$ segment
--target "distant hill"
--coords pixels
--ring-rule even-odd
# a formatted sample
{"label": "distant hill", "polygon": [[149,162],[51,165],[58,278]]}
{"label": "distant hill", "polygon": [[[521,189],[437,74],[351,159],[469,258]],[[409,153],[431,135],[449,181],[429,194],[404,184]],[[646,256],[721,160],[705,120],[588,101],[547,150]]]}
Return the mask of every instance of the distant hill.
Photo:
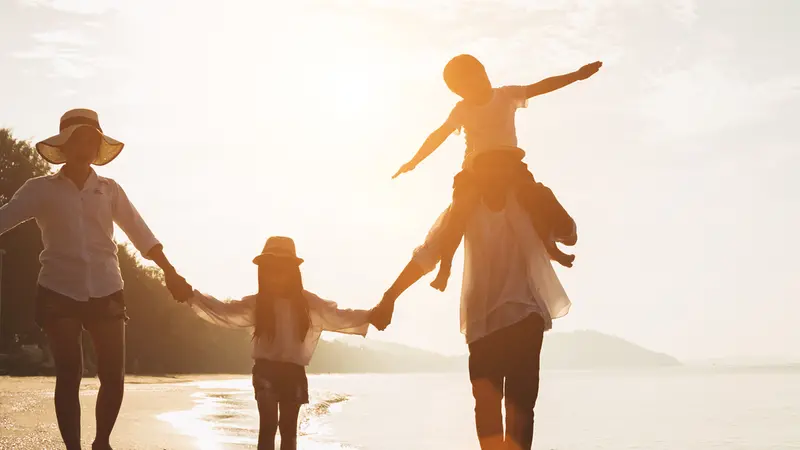
{"label": "distant hill", "polygon": [[[345,337],[332,342],[322,341],[309,369],[310,372],[439,372],[462,371],[467,370],[467,356],[444,356],[436,353],[392,343],[357,338]],[[677,366],[681,364],[678,360],[668,355],[651,351],[619,338],[594,331],[578,331],[566,333],[547,333],[542,353],[542,368],[547,369],[580,369],[635,368]]]}
{"label": "distant hill", "polygon": [[339,339],[332,341],[321,340],[308,369],[312,373],[348,373],[359,372],[363,373],[444,372],[462,371],[467,369],[465,357],[461,356],[450,357],[427,351],[398,344],[356,338],[358,339]]}
{"label": "distant hill", "polygon": [[734,356],[730,357],[725,357],[706,359],[692,360],[686,361],[686,364],[694,367],[709,368],[719,368],[723,369],[730,368],[740,368],[787,369],[796,370],[800,369],[800,357],[791,358],[793,357],[753,356]]}
{"label": "distant hill", "polygon": [[548,333],[545,337],[542,353],[542,367],[546,369],[588,369],[661,367],[682,365],[677,359],[666,354],[654,352],[620,338],[594,331],[576,331]]}

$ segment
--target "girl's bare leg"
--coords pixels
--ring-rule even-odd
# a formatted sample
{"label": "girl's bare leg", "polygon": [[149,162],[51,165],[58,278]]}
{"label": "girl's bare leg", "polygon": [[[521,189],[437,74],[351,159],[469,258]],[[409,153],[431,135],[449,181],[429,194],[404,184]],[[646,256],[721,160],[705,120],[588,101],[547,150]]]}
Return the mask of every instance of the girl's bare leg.
{"label": "girl's bare leg", "polygon": [[275,438],[278,425],[278,403],[271,399],[259,399],[257,402],[259,414],[260,422],[258,443],[257,450],[275,450]]}
{"label": "girl's bare leg", "polygon": [[298,420],[299,412],[301,405],[294,403],[280,402],[280,417],[279,421],[281,442],[280,446],[280,450],[296,450],[297,446],[297,440]]}

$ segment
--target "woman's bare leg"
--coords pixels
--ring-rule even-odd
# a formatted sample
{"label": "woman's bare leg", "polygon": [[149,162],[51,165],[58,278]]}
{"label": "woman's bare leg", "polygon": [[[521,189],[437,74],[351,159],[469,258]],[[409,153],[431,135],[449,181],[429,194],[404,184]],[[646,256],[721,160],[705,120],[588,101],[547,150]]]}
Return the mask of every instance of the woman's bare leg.
{"label": "woman's bare leg", "polygon": [[93,450],[110,450],[110,437],[121,407],[124,394],[125,360],[125,320],[121,318],[93,323],[88,330],[91,335],[97,359],[97,374],[100,382],[100,386],[96,402],[96,438],[92,446]]}
{"label": "woman's bare leg", "polygon": [[44,327],[56,366],[56,384],[54,397],[55,409],[60,432],[67,450],[81,450],[80,433],[81,433],[79,392],[83,369],[83,356],[81,340],[82,326],[80,322],[74,319],[53,319]]}

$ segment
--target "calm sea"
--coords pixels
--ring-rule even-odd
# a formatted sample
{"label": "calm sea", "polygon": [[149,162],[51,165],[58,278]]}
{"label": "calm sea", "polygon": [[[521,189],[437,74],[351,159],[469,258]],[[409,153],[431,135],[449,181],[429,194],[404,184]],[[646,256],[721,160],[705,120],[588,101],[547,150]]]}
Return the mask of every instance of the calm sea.
{"label": "calm sea", "polygon": [[[800,449],[800,369],[717,369],[681,368],[637,371],[547,371],[543,373],[540,398],[537,407],[535,449],[574,450],[610,449],[685,450],[739,450]],[[303,411],[300,448],[312,450],[341,449],[385,450],[429,449],[444,450],[479,450],[474,431],[470,385],[466,374],[430,374],[426,375],[323,375],[310,377],[312,403]],[[185,434],[196,437],[198,449],[256,448],[257,414],[249,378],[196,383],[195,408],[189,411],[178,411],[161,416]]]}

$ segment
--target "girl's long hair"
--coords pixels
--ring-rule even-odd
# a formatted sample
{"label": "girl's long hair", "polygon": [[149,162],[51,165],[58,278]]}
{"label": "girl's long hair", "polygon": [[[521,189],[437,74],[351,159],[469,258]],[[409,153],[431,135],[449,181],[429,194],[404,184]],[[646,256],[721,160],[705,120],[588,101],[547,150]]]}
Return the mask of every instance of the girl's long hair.
{"label": "girl's long hair", "polygon": [[[257,297],[255,312],[255,327],[252,339],[265,338],[269,341],[274,340],[277,330],[285,324],[277,323],[275,311],[275,303],[278,298],[271,294],[272,290],[261,284],[265,281],[259,275],[259,290]],[[291,284],[287,294],[280,296],[289,302],[292,320],[295,320],[299,334],[298,339],[303,342],[311,325],[308,302],[305,296],[300,269],[298,265],[290,270]]]}

